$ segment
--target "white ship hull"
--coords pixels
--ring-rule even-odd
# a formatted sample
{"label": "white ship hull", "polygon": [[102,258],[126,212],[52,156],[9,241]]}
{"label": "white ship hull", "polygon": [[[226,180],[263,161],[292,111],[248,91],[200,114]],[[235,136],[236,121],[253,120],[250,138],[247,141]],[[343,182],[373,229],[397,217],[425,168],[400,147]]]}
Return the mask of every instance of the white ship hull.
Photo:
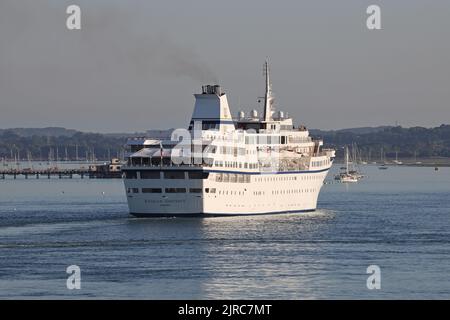
{"label": "white ship hull", "polygon": [[[203,216],[276,214],[281,213],[307,212],[316,210],[318,196],[329,168],[329,167],[320,170],[283,173],[248,174],[250,182],[230,182],[216,181],[221,172],[211,170],[207,179],[197,180],[182,179],[178,180],[150,179],[124,179],[130,213],[135,216],[140,217],[171,216]],[[182,190],[186,191],[179,193],[169,193],[165,191]],[[145,190],[159,191],[156,193],[144,193]],[[195,194],[189,191],[197,191]]]}

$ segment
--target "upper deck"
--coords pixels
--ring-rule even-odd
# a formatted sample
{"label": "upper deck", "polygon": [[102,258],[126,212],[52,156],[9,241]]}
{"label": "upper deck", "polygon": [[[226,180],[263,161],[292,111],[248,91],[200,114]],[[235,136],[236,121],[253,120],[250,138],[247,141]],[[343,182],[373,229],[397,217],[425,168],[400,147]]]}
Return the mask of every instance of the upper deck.
{"label": "upper deck", "polygon": [[309,135],[309,131],[303,126],[294,127],[292,118],[282,111],[275,112],[274,100],[269,75],[268,62],[265,66],[266,83],[264,101],[264,111],[262,117],[258,116],[258,112],[254,109],[246,115],[243,111],[238,112],[238,118],[232,118],[226,95],[218,85],[212,85],[202,86],[202,94],[195,94],[196,101],[188,129],[175,129],[164,131],[150,131],[148,137],[140,137],[129,139],[127,145],[129,149],[127,154],[128,162],[128,167],[144,167],[155,168],[160,167],[217,168],[223,170],[241,170],[247,172],[311,170],[329,166],[334,157],[334,150],[321,150],[323,140],[314,140]]}

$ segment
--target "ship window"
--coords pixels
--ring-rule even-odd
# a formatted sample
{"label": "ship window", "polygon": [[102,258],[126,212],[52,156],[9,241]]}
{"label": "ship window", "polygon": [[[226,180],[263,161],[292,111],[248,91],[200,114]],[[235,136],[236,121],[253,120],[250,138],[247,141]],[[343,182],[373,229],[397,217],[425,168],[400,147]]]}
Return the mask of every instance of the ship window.
{"label": "ship window", "polygon": [[137,171],[125,171],[125,175],[126,179],[137,179]]}
{"label": "ship window", "polygon": [[183,171],[165,171],[164,174],[164,179],[184,179],[185,177],[185,172]]}
{"label": "ship window", "polygon": [[137,188],[132,188],[133,193],[139,193],[139,189]]}
{"label": "ship window", "polygon": [[140,175],[141,179],[160,179],[160,172],[158,171],[140,171]]}
{"label": "ship window", "polygon": [[216,146],[214,145],[203,145],[203,152],[206,153],[216,153]]}
{"label": "ship window", "polygon": [[131,145],[130,150],[130,151],[134,153],[135,152],[137,152],[141,150],[144,146],[142,145]]}
{"label": "ship window", "polygon": [[186,193],[186,188],[165,188],[165,192],[168,193]]}
{"label": "ship window", "polygon": [[142,188],[142,193],[162,193],[162,189],[160,188]]}
{"label": "ship window", "polygon": [[202,191],[202,189],[200,188],[190,188],[189,191],[191,193],[201,193]]}
{"label": "ship window", "polygon": [[253,136],[248,136],[247,138],[246,136],[245,143],[248,144],[255,144],[256,140],[255,138],[257,137]]}
{"label": "ship window", "polygon": [[188,171],[189,180],[190,179],[208,179],[209,174],[208,172],[196,171]]}
{"label": "ship window", "polygon": [[279,138],[281,137],[277,136],[271,136],[270,139],[270,143],[273,144],[279,144],[280,139]]}

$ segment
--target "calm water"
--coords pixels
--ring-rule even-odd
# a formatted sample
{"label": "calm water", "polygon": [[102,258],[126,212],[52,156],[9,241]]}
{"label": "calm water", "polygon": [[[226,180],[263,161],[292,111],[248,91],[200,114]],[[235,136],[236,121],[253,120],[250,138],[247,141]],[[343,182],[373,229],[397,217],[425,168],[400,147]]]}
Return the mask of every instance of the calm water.
{"label": "calm water", "polygon": [[[333,184],[325,185],[320,196],[319,210],[311,214],[299,214],[219,218],[177,218],[137,219],[129,216],[121,180],[56,179],[0,180],[0,298],[131,298],[170,299],[260,298],[264,299],[333,298],[450,298],[450,168],[443,168],[436,172],[431,168],[392,167],[385,171],[366,166],[367,179],[355,185]],[[381,290],[368,290],[366,286],[366,267],[374,263],[381,268]],[[66,267],[74,264],[81,267],[81,290],[67,290],[66,285]]]}

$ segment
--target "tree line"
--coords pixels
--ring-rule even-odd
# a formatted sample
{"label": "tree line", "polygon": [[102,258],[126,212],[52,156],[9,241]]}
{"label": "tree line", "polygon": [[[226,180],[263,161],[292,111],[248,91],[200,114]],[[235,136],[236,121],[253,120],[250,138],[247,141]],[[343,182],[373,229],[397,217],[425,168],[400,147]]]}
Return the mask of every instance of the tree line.
{"label": "tree line", "polygon": [[[379,159],[382,151],[387,158],[397,157],[402,158],[409,158],[450,157],[450,125],[442,125],[434,128],[415,127],[405,128],[399,126],[393,127],[381,127],[377,130],[346,129],[334,131],[327,131],[311,130],[312,135],[317,138],[324,138],[324,146],[336,149],[338,158],[343,158],[343,147],[356,144],[361,157],[368,160],[373,159]],[[33,134],[20,134],[20,130],[0,130],[0,158],[7,159],[28,160],[108,160],[112,157],[121,156],[125,149],[127,135],[114,134],[87,133],[75,131],[64,131],[58,130],[58,135],[44,134],[39,134],[39,131],[28,129],[19,129]]]}
{"label": "tree line", "polygon": [[35,134],[30,136],[21,136],[11,130],[5,130],[0,133],[0,158],[11,160],[67,160],[108,160],[113,157],[121,157],[124,150],[124,145],[126,142],[126,138],[106,135],[97,133],[89,133],[77,132],[70,136],[58,135],[60,136],[44,136]]}
{"label": "tree line", "polygon": [[433,128],[414,127],[408,128],[404,128],[400,126],[392,127],[388,127],[376,132],[362,133],[349,130],[329,131],[320,131],[320,137],[324,139],[324,146],[337,149],[337,158],[343,158],[343,147],[356,144],[360,154],[365,159],[380,159],[381,153],[384,153],[387,158],[392,158],[396,156],[400,158],[411,158],[450,157],[450,125],[443,125]]}

